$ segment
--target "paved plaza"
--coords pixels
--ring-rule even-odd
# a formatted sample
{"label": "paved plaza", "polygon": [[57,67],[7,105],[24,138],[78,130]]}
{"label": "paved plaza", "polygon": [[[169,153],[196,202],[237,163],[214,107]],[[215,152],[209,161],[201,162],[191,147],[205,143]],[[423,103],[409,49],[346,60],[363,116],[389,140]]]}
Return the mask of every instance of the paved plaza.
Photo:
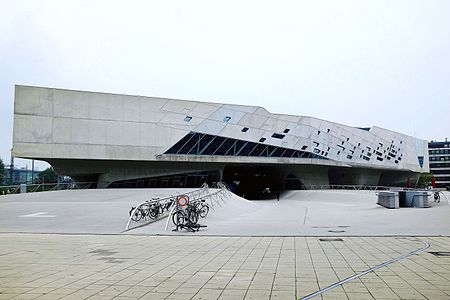
{"label": "paved plaza", "polygon": [[316,237],[203,237],[197,236],[183,237],[161,236],[98,235],[10,234],[0,234],[0,299],[7,299],[220,299],[299,299],[329,285],[421,247],[425,241],[431,244],[431,248],[335,288],[312,299],[450,299],[450,257],[436,256],[428,252],[448,251],[450,247],[450,237],[416,238],[378,237],[346,237],[339,241],[321,240]]}
{"label": "paved plaza", "polygon": [[173,195],[184,191],[165,189],[124,190],[94,190],[47,192],[0,197],[0,299],[244,299],[450,299],[450,205],[444,196],[440,203],[431,202],[428,209],[406,208],[391,210],[376,205],[376,192],[352,191],[297,191],[284,193],[280,200],[248,201],[234,195],[216,203],[206,219],[201,220],[209,226],[194,234],[184,231],[173,232],[171,225],[166,232],[164,219],[124,232],[130,207],[148,199]]}

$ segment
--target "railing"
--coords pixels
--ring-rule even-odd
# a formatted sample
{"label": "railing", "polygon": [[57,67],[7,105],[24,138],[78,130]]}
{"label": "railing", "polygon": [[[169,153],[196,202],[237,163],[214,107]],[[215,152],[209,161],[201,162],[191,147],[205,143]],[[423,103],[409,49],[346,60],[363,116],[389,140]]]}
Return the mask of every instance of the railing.
{"label": "railing", "polygon": [[394,187],[382,186],[360,185],[306,185],[302,186],[301,190],[361,190],[376,191],[389,190],[393,188]]}
{"label": "railing", "polygon": [[[72,182],[70,183],[49,183],[27,184],[25,186],[27,194],[33,192],[50,191],[62,190],[83,189],[97,188],[97,182]],[[17,185],[0,186],[0,195],[13,194],[19,194],[21,190],[22,185]]]}
{"label": "railing", "polygon": [[167,231],[168,223],[176,205],[175,201],[176,202],[179,196],[184,195],[188,196],[190,202],[195,202],[205,200],[213,211],[215,211],[214,206],[218,205],[221,206],[226,202],[224,201],[232,195],[225,183],[218,182],[214,187],[219,189],[211,194],[210,189],[207,185],[202,186],[202,188],[186,193],[176,195],[172,195],[168,197],[157,199],[147,200],[139,204],[130,212],[130,216],[126,225],[125,231],[130,230],[130,226],[132,219],[136,212],[142,207],[152,205],[157,203],[163,207],[166,207],[167,202],[174,201],[172,208],[170,212],[164,211],[162,217],[158,217],[157,219],[144,220],[144,222],[135,227],[131,228],[132,229],[146,225],[166,217],[168,217],[165,228]]}

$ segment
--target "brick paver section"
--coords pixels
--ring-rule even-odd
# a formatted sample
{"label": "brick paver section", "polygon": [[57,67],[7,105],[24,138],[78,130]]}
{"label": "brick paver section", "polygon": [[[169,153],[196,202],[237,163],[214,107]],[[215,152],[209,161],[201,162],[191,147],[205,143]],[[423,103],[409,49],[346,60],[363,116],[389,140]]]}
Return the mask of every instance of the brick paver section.
{"label": "brick paver section", "polygon": [[421,247],[421,240],[428,241],[431,245],[427,252],[415,255],[345,284],[314,299],[450,299],[450,257],[437,257],[428,251],[450,251],[450,237],[407,238],[395,237],[342,237],[343,241],[321,241],[315,237],[233,237],[89,235],[17,234],[0,234],[0,299],[222,299],[297,299],[381,263]]}

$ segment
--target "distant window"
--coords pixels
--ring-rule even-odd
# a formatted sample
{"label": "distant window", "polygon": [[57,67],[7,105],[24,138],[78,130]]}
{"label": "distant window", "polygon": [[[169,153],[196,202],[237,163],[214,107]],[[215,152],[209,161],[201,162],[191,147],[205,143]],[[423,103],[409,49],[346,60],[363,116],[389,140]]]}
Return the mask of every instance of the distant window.
{"label": "distant window", "polygon": [[349,141],[349,140],[348,136],[346,140]]}
{"label": "distant window", "polygon": [[249,128],[245,127],[240,131],[245,132],[247,132]]}
{"label": "distant window", "polygon": [[351,155],[347,155],[347,159],[352,159],[352,156]]}
{"label": "distant window", "polygon": [[261,143],[265,141],[267,139],[263,137],[264,138],[260,138],[259,142],[261,142]]}
{"label": "distant window", "polygon": [[377,160],[382,161],[383,161],[383,158],[379,157],[377,157]]}
{"label": "distant window", "polygon": [[338,156],[340,153],[340,151],[338,151],[337,154]]}
{"label": "distant window", "polygon": [[282,132],[287,133],[291,130],[288,128],[287,128]]}
{"label": "distant window", "polygon": [[231,119],[231,117],[229,116],[225,116],[223,120],[225,122],[229,122]]}
{"label": "distant window", "polygon": [[307,149],[307,146],[305,145],[303,146],[302,146],[301,150],[303,150]]}
{"label": "distant window", "polygon": [[321,132],[319,129],[317,133],[319,135]]}
{"label": "distant window", "polygon": [[285,135],[276,133],[273,133],[272,136],[273,138],[282,139],[286,136]]}
{"label": "distant window", "polygon": [[327,133],[331,132],[330,131],[330,129],[327,129]]}
{"label": "distant window", "polygon": [[191,116],[187,116],[184,118],[184,122],[188,122],[187,123],[191,121],[192,119],[192,117]]}
{"label": "distant window", "polygon": [[320,154],[320,150],[316,148],[314,148],[313,151],[314,153],[319,154]]}

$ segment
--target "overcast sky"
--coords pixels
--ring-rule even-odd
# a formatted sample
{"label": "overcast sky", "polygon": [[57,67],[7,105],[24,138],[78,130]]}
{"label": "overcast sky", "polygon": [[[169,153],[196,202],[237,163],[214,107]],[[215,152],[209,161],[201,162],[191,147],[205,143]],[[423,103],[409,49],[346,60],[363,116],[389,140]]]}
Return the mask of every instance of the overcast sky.
{"label": "overcast sky", "polygon": [[[313,116],[353,126],[379,126],[428,140],[450,138],[450,1],[259,1],[0,1],[0,157],[8,163],[12,142],[13,101],[15,84],[209,101],[263,106],[271,112]],[[16,161],[22,166],[30,162]]]}

